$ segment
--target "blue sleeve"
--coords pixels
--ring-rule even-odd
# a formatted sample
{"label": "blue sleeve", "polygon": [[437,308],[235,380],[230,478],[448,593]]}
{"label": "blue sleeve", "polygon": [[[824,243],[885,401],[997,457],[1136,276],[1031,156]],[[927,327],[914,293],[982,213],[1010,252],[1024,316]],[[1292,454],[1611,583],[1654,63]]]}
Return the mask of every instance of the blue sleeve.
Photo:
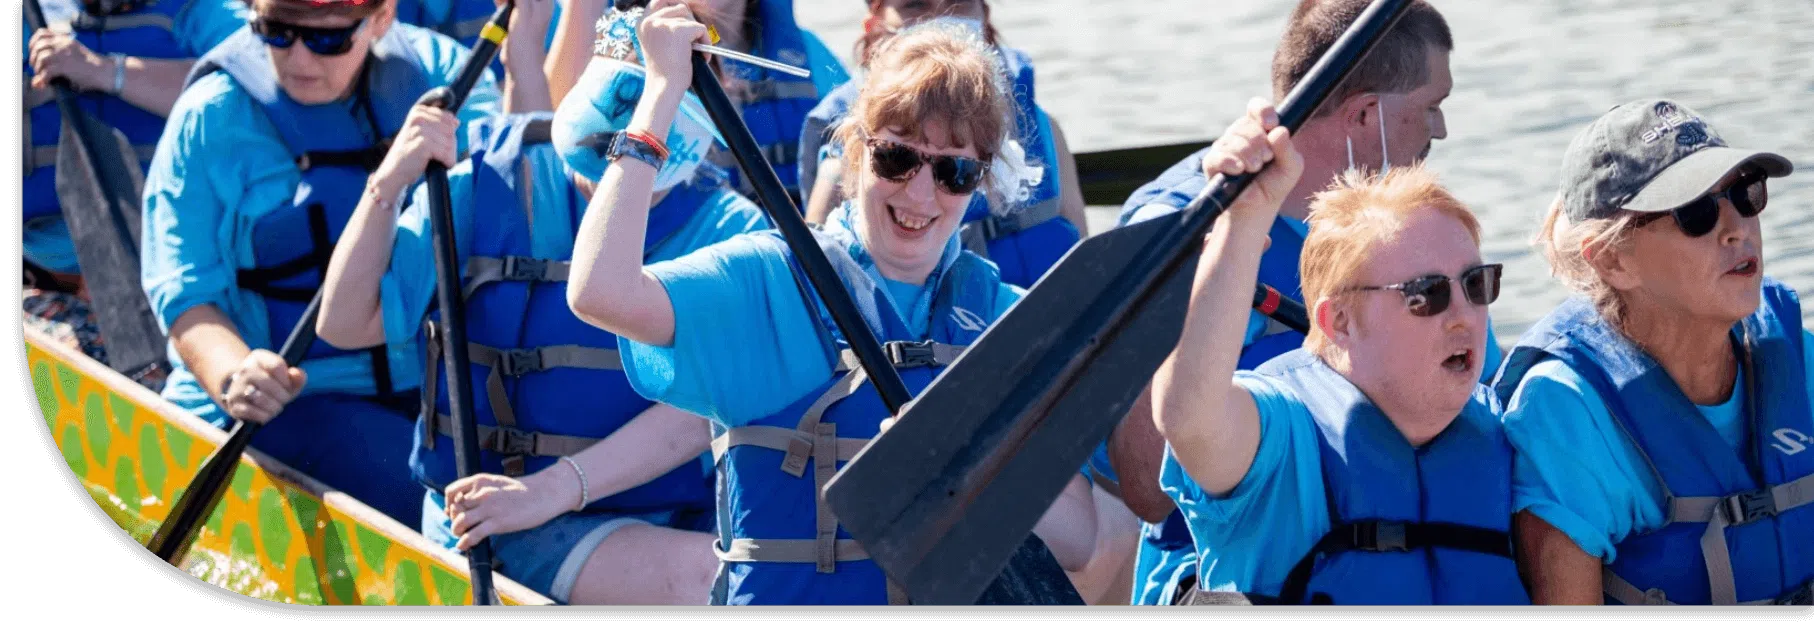
{"label": "blue sleeve", "polygon": [[193,57],[201,56],[246,24],[254,12],[241,0],[192,0],[178,13],[173,28],[188,54]]}
{"label": "blue sleeve", "polygon": [[[459,154],[467,153],[468,129],[473,121],[501,114],[502,102],[501,89],[489,67],[474,85],[458,114],[462,126],[456,133]],[[452,38],[421,28],[426,33],[426,43],[418,46],[426,64],[438,78],[435,85],[449,85],[453,83],[472,52]],[[392,28],[420,28],[398,24]]]}
{"label": "blue sleeve", "polygon": [[731,427],[779,411],[831,376],[832,362],[801,299],[780,242],[746,233],[673,260],[653,264],[644,268],[662,284],[672,305],[675,321],[671,346],[648,345],[619,336],[625,370],[634,389],[645,398],[665,403]]}
{"label": "blue sleeve", "polygon": [[1661,492],[1635,449],[1615,425],[1599,395],[1579,375],[1558,360],[1546,360],[1533,367],[1515,390],[1504,416],[1504,428],[1517,453],[1514,465],[1513,497],[1515,510],[1527,510],[1569,536],[1583,551],[1611,563],[1616,553],[1614,546],[1628,536],[1662,525]]}
{"label": "blue sleeve", "polygon": [[[386,341],[394,344],[413,340],[419,331],[422,320],[433,306],[436,277],[429,204],[426,182],[419,182],[413,187],[397,220],[390,263],[380,282],[380,301]],[[475,211],[471,197],[472,174],[470,161],[464,161],[448,173],[452,217],[455,224],[456,251],[463,271],[472,248],[473,219]]]}
{"label": "blue sleeve", "polygon": [[1329,527],[1315,426],[1306,407],[1293,395],[1271,379],[1248,372],[1236,372],[1234,382],[1252,396],[1259,413],[1260,441],[1252,464],[1241,482],[1225,496],[1217,497],[1200,488],[1185,471],[1168,443],[1160,472],[1160,485],[1181,511],[1201,552],[1212,553],[1213,563],[1203,565],[1204,586],[1217,590],[1237,589],[1276,593],[1290,568]]}
{"label": "blue sleeve", "polygon": [[850,76],[840,61],[816,35],[809,30],[801,29],[801,34],[805,44],[808,67],[817,93],[822,96],[829,94],[834,88],[850,80]]}
{"label": "blue sleeve", "polygon": [[257,126],[231,123],[252,106],[243,95],[230,91],[225,75],[214,75],[197,82],[180,96],[162,134],[147,173],[143,195],[141,250],[141,279],[151,307],[166,332],[183,313],[199,305],[212,304],[229,313],[229,289],[237,286],[235,253],[221,252],[219,231],[231,218],[246,184],[232,157],[219,148],[241,148],[272,142],[259,133]]}
{"label": "blue sleeve", "polygon": [[990,317],[991,324],[998,319],[1028,293],[1027,291],[1017,286],[1004,282],[996,295],[996,304],[994,308],[994,313]]}

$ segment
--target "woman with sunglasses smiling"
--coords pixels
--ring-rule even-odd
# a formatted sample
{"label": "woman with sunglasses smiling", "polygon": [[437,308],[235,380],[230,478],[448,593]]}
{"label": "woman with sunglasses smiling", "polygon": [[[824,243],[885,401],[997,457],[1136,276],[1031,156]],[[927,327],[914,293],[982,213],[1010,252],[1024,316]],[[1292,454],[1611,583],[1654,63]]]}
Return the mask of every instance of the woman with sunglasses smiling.
{"label": "woman with sunglasses smiling", "polygon": [[[860,370],[854,372],[828,316],[816,299],[805,303],[787,244],[773,231],[740,236],[670,261],[646,265],[637,254],[649,220],[650,189],[661,155],[634,149],[622,153],[605,173],[581,229],[567,300],[581,318],[618,335],[625,370],[638,393],[711,420],[718,468],[718,604],[890,604],[902,599],[818,499],[820,490],[842,463],[878,433],[887,412]],[[926,25],[905,32],[881,50],[854,108],[837,136],[846,149],[846,188],[855,194],[816,235],[870,327],[891,348],[909,388],[920,389],[1023,293],[999,280],[992,265],[960,249],[954,233],[972,196],[1012,197],[1024,167],[1005,121],[1010,104],[994,58],[969,30]],[[651,75],[632,120],[632,130],[665,129],[691,80],[688,45],[706,36],[685,5],[673,0],[654,2],[640,32]],[[1078,475],[1036,530],[1066,568],[1079,569],[1092,556],[1095,534],[1088,484]]]}
{"label": "woman with sunglasses smiling", "polygon": [[[1014,108],[1009,115],[1015,139],[1033,155],[1029,159],[1043,174],[1026,200],[1005,209],[978,196],[967,209],[959,237],[965,247],[997,264],[1006,282],[1029,288],[1083,235],[1086,224],[1082,194],[1076,178],[1074,161],[1060,127],[1035,101],[1035,74],[1031,58],[1022,50],[999,46],[987,3],[982,0],[866,0],[868,10],[854,55],[866,65],[873,49],[906,26],[933,19],[947,19],[976,30],[998,55],[1009,85]],[[803,209],[809,221],[822,222],[846,195],[839,190],[841,146],[828,134],[848,113],[861,84],[850,81],[826,96],[808,115],[800,140],[802,194],[808,197]]]}
{"label": "woman with sunglasses smiling", "polygon": [[[420,134],[398,134],[407,119],[447,125],[496,113],[497,89],[487,75],[474,89],[457,117],[433,108],[411,106],[429,89],[450,83],[469,53],[450,38],[394,22],[387,0],[252,0],[253,21],[202,57],[173,110],[145,183],[142,276],[152,308],[170,334],[173,371],[163,397],[223,428],[233,419],[268,424],[252,446],[408,525],[419,522],[422,491],[409,477],[408,452],[422,374],[420,352],[408,343],[345,351],[318,340],[300,367],[291,367],[274,351],[295,327],[319,285],[335,244],[365,190],[395,191],[416,179],[429,159],[452,164],[458,147]],[[391,144],[406,150],[385,154]]]}
{"label": "woman with sunglasses smiling", "polygon": [[1297,183],[1304,163],[1269,106],[1252,123],[1238,122],[1214,144],[1203,165],[1229,175],[1258,171],[1258,178],[1214,225],[1198,265],[1185,326],[1177,348],[1153,378],[1154,417],[1168,445],[1159,480],[1182,511],[1199,551],[1199,593],[1238,592],[1257,602],[1356,604],[1528,604],[1510,550],[1512,452],[1485,388],[1477,383],[1485,350],[1487,305],[1497,298],[1500,266],[1481,262],[1478,225],[1472,213],[1420,167],[1396,168],[1374,177],[1351,171],[1314,198],[1301,261],[1302,289],[1313,323],[1303,348],[1284,353],[1250,371],[1237,370],[1262,253],[1281,203]]}
{"label": "woman with sunglasses smiling", "polygon": [[1814,579],[1814,397],[1807,367],[1814,363],[1814,339],[1804,332],[1803,308],[1792,289],[1763,275],[1760,214],[1769,202],[1767,179],[1788,176],[1793,166],[1778,154],[1730,148],[1698,113],[1673,101],[1652,99],[1620,104],[1576,136],[1562,159],[1562,189],[1537,239],[1555,274],[1577,293],[1532,328],[1511,352],[1494,388],[1506,406],[1505,427],[1519,454],[1515,472],[1518,543],[1536,602],[1559,604],[1808,604]]}

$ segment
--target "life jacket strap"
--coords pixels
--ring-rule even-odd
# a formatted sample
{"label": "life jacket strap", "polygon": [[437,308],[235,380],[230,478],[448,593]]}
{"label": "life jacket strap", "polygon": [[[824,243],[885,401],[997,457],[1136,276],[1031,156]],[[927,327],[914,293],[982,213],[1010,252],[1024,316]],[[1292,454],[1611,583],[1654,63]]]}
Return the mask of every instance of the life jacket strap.
{"label": "life jacket strap", "polygon": [[335,166],[356,168],[366,172],[374,172],[381,164],[390,147],[390,141],[387,139],[376,146],[354,150],[341,150],[333,151],[321,150],[304,152],[294,160],[298,169],[305,172],[317,167]]}
{"label": "life jacket strap", "polygon": [[1767,488],[1742,492],[1721,497],[1672,497],[1667,505],[1669,511],[1668,522],[1707,523],[1700,542],[1707,569],[1712,605],[1738,605],[1735,579],[1724,529],[1775,517],[1782,513],[1814,502],[1814,473],[1795,480]]}
{"label": "life jacket strap", "polygon": [[[808,563],[817,562],[822,547],[816,540],[800,539],[731,539],[729,549],[723,547],[721,541],[714,539],[712,549],[719,560],[729,563]],[[852,539],[836,539],[831,546],[835,562],[852,562],[866,560],[870,558],[859,542]],[[893,581],[887,580],[887,599],[890,606],[903,606],[911,604],[905,590]]]}
{"label": "life jacket strap", "polygon": [[108,32],[150,26],[173,32],[173,21],[170,16],[158,13],[142,13],[122,15],[97,16],[84,11],[67,24],[72,30],[93,32]]}
{"label": "life jacket strap", "polygon": [[514,255],[499,257],[469,256],[466,267],[466,280],[462,292],[468,299],[480,288],[487,284],[506,281],[521,282],[566,282],[569,276],[571,264],[567,261],[549,260]]}
{"label": "life jacket strap", "polygon": [[[801,436],[798,431],[783,428],[766,426],[740,426],[731,428],[712,441],[711,448],[715,462],[720,461],[732,446],[755,446],[783,452],[788,451],[795,442],[802,442],[810,448],[813,438]],[[836,442],[836,460],[842,462],[848,461],[869,444],[867,440],[839,438]]]}
{"label": "life jacket strap", "polygon": [[[1667,606],[1680,606],[1668,599],[1666,594],[1661,588],[1640,589],[1608,568],[1602,568],[1602,583],[1604,595],[1624,605]],[[1814,579],[1793,587],[1774,598],[1734,603],[1738,606],[1793,606],[1814,604]]]}
{"label": "life jacket strap", "polygon": [[[510,457],[536,456],[545,457],[572,456],[598,442],[600,438],[560,435],[525,431],[512,427],[478,425],[479,449]],[[434,434],[453,438],[457,432],[451,417],[445,414],[435,414]]]}
{"label": "life jacket strap", "polygon": [[981,219],[963,224],[960,228],[960,241],[966,249],[980,256],[988,257],[988,242],[1007,236],[1019,233],[1061,216],[1060,199],[1054,198],[1018,210],[1006,216],[991,214]]}
{"label": "life jacket strap", "polygon": [[1351,522],[1336,526],[1323,536],[1289,573],[1278,598],[1285,604],[1303,604],[1315,564],[1324,557],[1348,551],[1381,552],[1403,552],[1425,548],[1446,548],[1512,558],[1510,534],[1504,531],[1443,522],[1412,523],[1399,521],[1368,520]]}

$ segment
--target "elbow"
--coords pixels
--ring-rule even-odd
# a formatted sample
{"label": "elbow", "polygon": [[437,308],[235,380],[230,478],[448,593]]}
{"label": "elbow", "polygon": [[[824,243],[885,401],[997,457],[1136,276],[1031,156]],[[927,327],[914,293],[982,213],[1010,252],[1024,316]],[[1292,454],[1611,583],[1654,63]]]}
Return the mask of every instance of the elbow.
{"label": "elbow", "polygon": [[566,297],[569,309],[584,322],[616,334],[615,325],[620,322],[621,316],[617,313],[620,307],[617,303],[603,299],[611,292],[598,286],[593,280],[581,277],[573,280],[567,287]]}

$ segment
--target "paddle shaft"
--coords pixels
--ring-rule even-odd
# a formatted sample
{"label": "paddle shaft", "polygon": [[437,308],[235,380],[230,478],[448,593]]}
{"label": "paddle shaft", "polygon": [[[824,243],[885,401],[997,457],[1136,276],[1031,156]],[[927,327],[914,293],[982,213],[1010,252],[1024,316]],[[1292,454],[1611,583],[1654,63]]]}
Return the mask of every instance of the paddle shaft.
{"label": "paddle shaft", "polygon": [[[439,329],[452,420],[457,434],[454,445],[457,475],[462,479],[481,472],[480,449],[471,388],[470,357],[466,340],[465,307],[447,167],[431,160],[426,169],[426,182],[430,212],[431,240],[435,256],[437,304],[443,322]],[[430,91],[418,103],[436,105],[449,112],[457,112],[481,74],[490,63],[507,32],[508,21],[514,9],[514,0],[509,0],[498,9],[482,33],[460,75],[447,89]],[[488,537],[475,543],[467,552],[474,605],[492,605],[492,547]],[[425,415],[432,421],[434,411],[425,411]]]}
{"label": "paddle shaft", "polygon": [[738,110],[727,95],[703,54],[696,52],[692,54],[693,74],[691,86],[734,155],[768,217],[784,238],[815,293],[823,303],[890,413],[898,413],[912,397],[869,325],[862,318],[848,292],[770,164],[766,160]]}

